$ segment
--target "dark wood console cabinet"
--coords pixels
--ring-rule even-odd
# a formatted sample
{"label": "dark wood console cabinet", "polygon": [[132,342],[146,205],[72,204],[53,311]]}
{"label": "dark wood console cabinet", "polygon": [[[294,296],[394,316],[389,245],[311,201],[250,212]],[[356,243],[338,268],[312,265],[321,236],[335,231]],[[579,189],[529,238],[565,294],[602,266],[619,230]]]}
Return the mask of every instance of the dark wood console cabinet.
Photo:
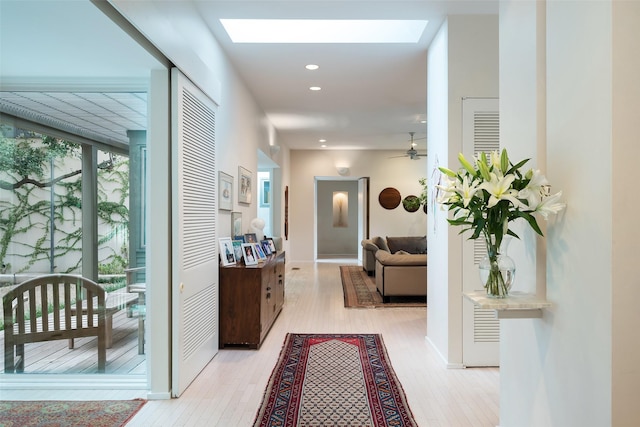
{"label": "dark wood console cabinet", "polygon": [[240,263],[236,265],[226,267],[220,266],[219,294],[220,300],[220,336],[219,347],[239,346],[258,349],[282,308],[284,301],[285,263],[285,252],[280,252],[269,256],[266,261],[254,266],[246,266]]}

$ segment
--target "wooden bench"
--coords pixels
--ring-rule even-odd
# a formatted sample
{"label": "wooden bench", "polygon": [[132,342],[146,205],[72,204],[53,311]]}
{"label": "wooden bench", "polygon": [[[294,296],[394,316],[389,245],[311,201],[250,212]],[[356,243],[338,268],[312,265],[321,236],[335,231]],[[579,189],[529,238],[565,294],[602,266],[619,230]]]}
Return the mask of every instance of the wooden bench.
{"label": "wooden bench", "polygon": [[25,363],[24,344],[37,342],[97,336],[98,358],[98,372],[104,372],[106,363],[107,323],[106,292],[98,284],[88,279],[74,275],[53,274],[39,277],[23,282],[3,297],[5,350],[5,373],[23,372]]}
{"label": "wooden bench", "polygon": [[[106,333],[105,337],[106,341],[106,348],[111,348],[113,344],[113,315],[122,309],[127,308],[138,301],[138,294],[134,293],[129,293],[122,291],[115,291],[110,293],[105,293],[105,307]],[[82,300],[82,315],[84,316],[88,315],[88,307],[87,300]],[[71,315],[76,317],[77,311],[77,306],[73,305],[71,308]],[[69,349],[74,349],[74,338],[69,338]],[[97,306],[97,298],[94,297],[93,305]]]}

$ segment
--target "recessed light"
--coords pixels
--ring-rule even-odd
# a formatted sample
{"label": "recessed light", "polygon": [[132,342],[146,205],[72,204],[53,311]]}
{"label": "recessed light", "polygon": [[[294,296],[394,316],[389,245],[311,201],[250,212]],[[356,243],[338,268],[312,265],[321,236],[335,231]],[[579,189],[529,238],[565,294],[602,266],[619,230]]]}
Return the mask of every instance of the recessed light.
{"label": "recessed light", "polygon": [[304,67],[308,70],[316,70],[320,67],[318,65],[314,64],[309,64]]}
{"label": "recessed light", "polygon": [[425,120],[421,120],[420,122],[421,124],[425,124],[428,122]]}
{"label": "recessed light", "polygon": [[321,89],[322,88],[317,86],[313,86],[309,88],[312,91],[320,91]]}
{"label": "recessed light", "polygon": [[326,144],[322,144],[321,147],[321,148],[325,148],[328,146]]}
{"label": "recessed light", "polygon": [[322,143],[326,142],[326,139],[320,139],[319,142]]}

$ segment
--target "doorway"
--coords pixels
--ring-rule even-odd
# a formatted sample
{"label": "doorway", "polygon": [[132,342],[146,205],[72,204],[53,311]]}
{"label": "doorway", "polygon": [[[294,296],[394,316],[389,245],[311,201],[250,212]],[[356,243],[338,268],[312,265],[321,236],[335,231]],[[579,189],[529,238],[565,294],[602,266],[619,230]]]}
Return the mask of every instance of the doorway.
{"label": "doorway", "polygon": [[360,241],[368,235],[368,178],[355,178],[315,177],[315,225],[314,229],[315,237],[315,259],[360,259]]}

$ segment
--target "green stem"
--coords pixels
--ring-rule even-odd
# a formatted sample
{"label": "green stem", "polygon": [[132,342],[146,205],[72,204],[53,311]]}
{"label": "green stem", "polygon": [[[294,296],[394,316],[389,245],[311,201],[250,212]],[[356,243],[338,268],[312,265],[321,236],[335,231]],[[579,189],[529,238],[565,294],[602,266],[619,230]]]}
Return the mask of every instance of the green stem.
{"label": "green stem", "polygon": [[489,275],[486,282],[485,286],[484,286],[488,295],[494,296],[502,298],[507,296],[508,292],[507,285],[498,264],[497,255],[490,257],[490,266]]}
{"label": "green stem", "polygon": [[495,236],[487,234],[485,234],[486,237],[487,251],[490,263],[490,268],[488,277],[484,286],[488,295],[503,298],[508,295],[508,291],[507,284],[499,267],[498,258],[499,254],[499,248],[495,241]]}

